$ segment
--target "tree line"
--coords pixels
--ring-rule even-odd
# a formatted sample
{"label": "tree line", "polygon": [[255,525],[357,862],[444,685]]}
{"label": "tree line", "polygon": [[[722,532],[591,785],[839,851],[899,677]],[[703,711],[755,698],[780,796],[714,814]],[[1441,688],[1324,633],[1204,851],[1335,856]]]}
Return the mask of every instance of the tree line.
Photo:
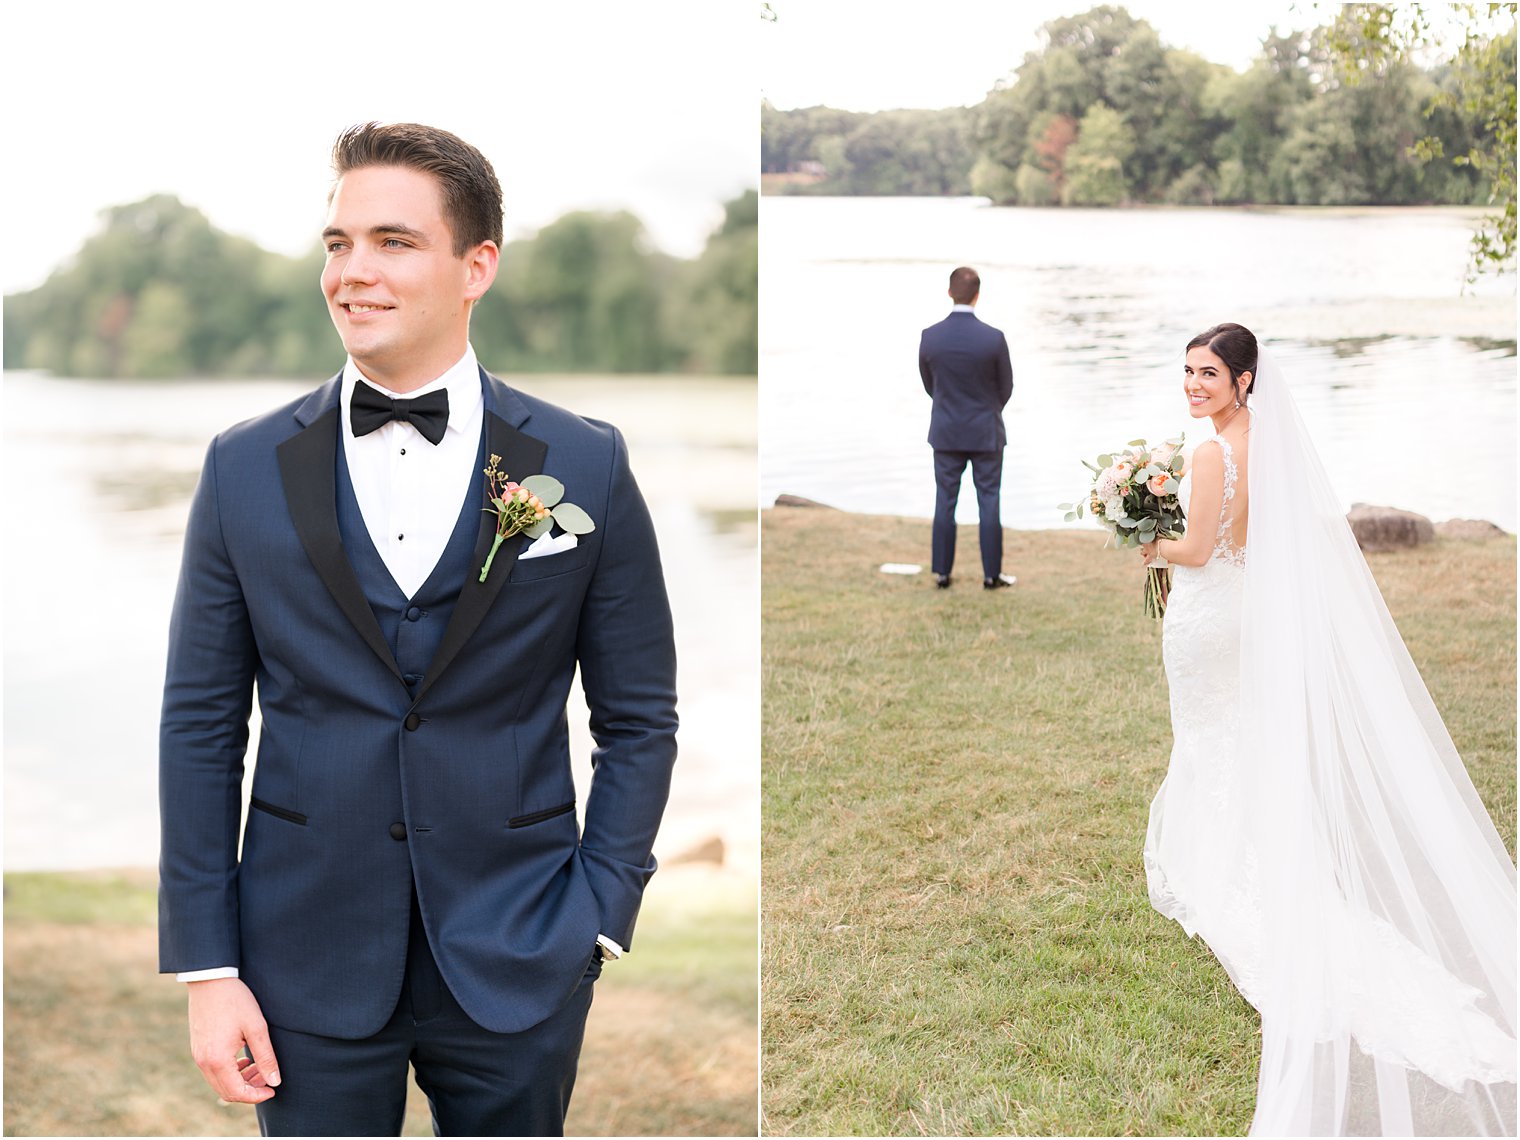
{"label": "tree line", "polygon": [[[104,210],[104,225],[71,260],[35,289],[4,298],[4,365],[79,377],[320,376],[334,373],[344,357],[317,285],[325,258],[319,242],[305,257],[289,258],[219,230],[200,212],[168,194]],[[471,325],[471,341],[485,366],[511,372],[755,374],[757,368],[758,200],[754,190],[725,204],[725,217],[696,259],[678,259],[651,249],[640,221],[628,212],[573,212],[504,248],[497,281],[477,304]]]}
{"label": "tree line", "polygon": [[[768,192],[830,194],[983,195],[998,204],[1032,206],[1111,206],[1136,203],[1305,205],[1487,204],[1500,173],[1467,157],[1513,151],[1515,67],[1513,4],[1507,35],[1471,40],[1451,62],[1421,69],[1406,51],[1387,51],[1358,5],[1349,5],[1331,24],[1301,33],[1267,35],[1257,58],[1243,74],[1162,42],[1152,25],[1117,6],[1106,5],[1043,25],[1043,44],[976,107],[858,114],[821,107],[784,111],[762,106],[762,180]],[[1476,96],[1509,91],[1507,112]],[[1508,195],[1513,217],[1513,154]]]}

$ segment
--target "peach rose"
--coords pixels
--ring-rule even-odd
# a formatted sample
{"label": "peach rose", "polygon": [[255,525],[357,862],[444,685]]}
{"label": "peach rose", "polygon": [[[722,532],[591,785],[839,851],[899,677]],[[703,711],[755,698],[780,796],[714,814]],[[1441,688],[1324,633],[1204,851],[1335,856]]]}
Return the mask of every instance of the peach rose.
{"label": "peach rose", "polygon": [[1147,482],[1147,486],[1150,491],[1157,496],[1161,496],[1164,492],[1163,488],[1170,477],[1168,474],[1163,473],[1154,476]]}

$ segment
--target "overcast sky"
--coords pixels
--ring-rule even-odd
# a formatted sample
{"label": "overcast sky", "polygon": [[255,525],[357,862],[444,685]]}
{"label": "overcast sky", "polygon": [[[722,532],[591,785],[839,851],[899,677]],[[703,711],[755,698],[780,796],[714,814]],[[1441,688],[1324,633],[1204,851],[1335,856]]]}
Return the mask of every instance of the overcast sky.
{"label": "overcast sky", "polygon": [[758,3],[753,0],[659,0],[652,4],[590,0],[559,4],[518,0],[373,0],[357,5],[277,0],[231,5],[155,0],[119,3],[18,3],[0,21],[6,51],[0,82],[7,153],[2,194],[11,229],[0,266],[0,292],[36,286],[95,229],[100,209],[168,191],[206,212],[214,224],[287,254],[303,253],[322,226],[331,142],[340,129],[364,119],[420,121],[453,130],[491,158],[504,188],[509,239],[577,208],[629,208],[643,219],[656,245],[680,256],[694,255],[722,216],[721,202],[758,183]]}

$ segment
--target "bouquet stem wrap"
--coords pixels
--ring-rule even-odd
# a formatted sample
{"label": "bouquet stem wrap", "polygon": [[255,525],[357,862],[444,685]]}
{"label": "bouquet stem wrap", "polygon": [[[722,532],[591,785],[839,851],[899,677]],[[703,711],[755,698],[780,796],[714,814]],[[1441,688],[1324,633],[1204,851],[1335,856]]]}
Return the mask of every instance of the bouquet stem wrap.
{"label": "bouquet stem wrap", "polygon": [[[1180,449],[1184,438],[1180,436],[1150,449],[1143,439],[1133,440],[1126,448],[1098,456],[1096,463],[1082,462],[1093,475],[1092,485],[1083,498],[1074,504],[1060,504],[1067,522],[1080,518],[1086,510],[1110,531],[1115,548],[1138,547],[1161,538],[1180,539],[1185,529],[1185,517],[1177,496],[1184,462]],[[1164,616],[1171,585],[1171,567],[1160,558],[1146,569],[1142,608],[1147,617],[1158,620]]]}

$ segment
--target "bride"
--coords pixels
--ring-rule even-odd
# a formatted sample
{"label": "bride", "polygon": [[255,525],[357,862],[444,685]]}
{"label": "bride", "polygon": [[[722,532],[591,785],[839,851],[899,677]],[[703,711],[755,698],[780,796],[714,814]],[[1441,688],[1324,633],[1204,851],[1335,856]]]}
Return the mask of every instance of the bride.
{"label": "bride", "polygon": [[1189,523],[1184,537],[1143,546],[1146,564],[1160,556],[1177,567],[1162,632],[1174,737],[1169,771],[1152,805],[1144,858],[1152,905],[1208,944],[1245,998],[1262,1014],[1262,1054],[1252,1135],[1514,1135],[1516,1126],[1516,872],[1386,609],[1277,367],[1240,324],[1221,324],[1188,342],[1183,386],[1193,418],[1210,418],[1217,435],[1197,448],[1180,492]]}

